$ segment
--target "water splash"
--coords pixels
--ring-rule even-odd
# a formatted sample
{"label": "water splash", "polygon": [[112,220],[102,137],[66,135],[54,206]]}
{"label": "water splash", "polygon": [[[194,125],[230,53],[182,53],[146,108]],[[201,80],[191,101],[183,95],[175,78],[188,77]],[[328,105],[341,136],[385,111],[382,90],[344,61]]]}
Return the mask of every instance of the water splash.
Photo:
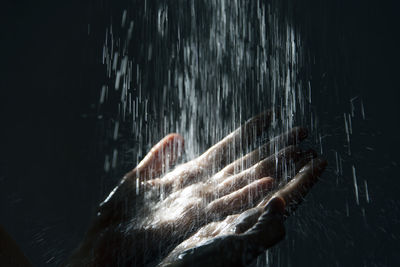
{"label": "water splash", "polygon": [[[307,125],[321,154],[328,150],[324,149],[324,134],[313,106],[313,88],[305,64],[311,64],[301,33],[293,22],[291,7],[284,10],[278,1],[214,1],[180,1],[160,1],[135,3],[136,9],[134,13],[126,9],[121,12],[121,20],[109,26],[106,33],[103,49],[102,61],[106,68],[107,81],[99,91],[99,111],[110,131],[109,136],[109,151],[105,156],[105,171],[118,170],[127,171],[133,161],[138,162],[154,143],[170,132],[179,132],[186,141],[186,159],[192,159],[235,129],[246,119],[266,109],[278,110],[273,126],[265,138],[270,138],[297,125]],[[351,139],[358,97],[350,98],[350,112],[343,113],[347,157],[352,156]],[[336,183],[344,176],[344,151],[334,150]],[[358,186],[353,165],[353,181],[357,204],[359,204]],[[369,204],[368,187],[364,181],[366,199]],[[361,99],[361,114],[365,121],[364,105]],[[264,264],[271,261],[271,257],[266,254]],[[294,170],[289,169],[284,171],[289,177]],[[346,214],[350,215],[349,205],[346,201]],[[234,149],[229,157],[238,158]]]}

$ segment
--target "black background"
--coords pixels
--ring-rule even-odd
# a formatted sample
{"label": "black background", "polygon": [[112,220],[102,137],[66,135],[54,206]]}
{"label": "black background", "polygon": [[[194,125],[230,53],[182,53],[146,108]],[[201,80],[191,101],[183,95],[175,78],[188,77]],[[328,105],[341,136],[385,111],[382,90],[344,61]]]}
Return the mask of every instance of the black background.
{"label": "black background", "polygon": [[[107,1],[85,1],[31,1],[7,2],[2,4],[1,42],[0,103],[0,222],[14,238],[35,266],[55,265],[61,263],[81,239],[98,202],[104,195],[100,177],[103,166],[103,155],[99,154],[95,119],[84,115],[93,113],[92,105],[97,99],[97,93],[104,80],[103,66],[100,61],[104,32],[112,16],[121,12],[120,7]],[[302,9],[310,11],[310,44],[321,61],[316,66],[318,73],[340,70],[346,87],[338,89],[345,95],[358,95],[363,98],[368,120],[364,123],[363,130],[369,133],[357,141],[360,152],[365,146],[374,147],[374,152],[363,152],[359,165],[360,174],[369,177],[372,203],[367,210],[367,223],[359,215],[336,219],[336,223],[325,227],[339,227],[330,238],[305,240],[305,249],[319,248],[314,251],[302,251],[310,254],[293,266],[303,266],[305,258],[309,257],[311,265],[323,265],[324,259],[327,266],[394,266],[400,261],[397,257],[400,219],[398,194],[400,187],[397,166],[400,162],[398,152],[400,148],[398,135],[400,108],[398,53],[398,7],[394,1],[370,1],[305,1]],[[316,240],[331,240],[331,244],[310,244]],[[334,206],[335,199],[324,199],[326,206]],[[338,114],[337,110],[323,110],[324,114]],[[310,229],[309,235],[317,234],[318,230]],[[347,228],[341,237],[340,227]],[[325,247],[327,251],[322,253],[320,247]],[[324,258],[331,253],[336,256]],[[325,108],[334,109],[334,105]]]}

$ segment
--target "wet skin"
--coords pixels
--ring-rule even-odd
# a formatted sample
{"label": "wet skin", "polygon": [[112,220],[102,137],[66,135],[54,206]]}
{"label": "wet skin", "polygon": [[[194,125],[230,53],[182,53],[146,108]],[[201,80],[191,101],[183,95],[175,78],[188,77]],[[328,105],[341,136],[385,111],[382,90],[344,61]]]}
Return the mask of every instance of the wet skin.
{"label": "wet skin", "polygon": [[[198,157],[169,171],[183,151],[183,138],[177,134],[170,134],[160,141],[148,154],[136,168],[124,176],[120,183],[99,207],[95,220],[78,249],[73,254],[65,266],[247,266],[261,253],[281,240],[284,236],[284,220],[301,201],[324,170],[326,162],[316,157],[316,153],[310,150],[304,151],[297,147],[298,143],[307,137],[307,131],[302,128],[295,128],[273,139],[247,155],[239,156],[245,147],[255,142],[256,138],[267,131],[274,117],[273,112],[265,112],[250,120]],[[281,148],[278,153],[273,153],[277,147]],[[287,182],[290,175],[295,176]]]}

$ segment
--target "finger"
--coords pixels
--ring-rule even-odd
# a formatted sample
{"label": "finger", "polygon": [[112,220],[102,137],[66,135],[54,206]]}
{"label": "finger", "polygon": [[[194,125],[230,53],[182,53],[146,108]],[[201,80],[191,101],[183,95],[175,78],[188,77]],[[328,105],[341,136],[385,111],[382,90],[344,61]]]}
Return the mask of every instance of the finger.
{"label": "finger", "polygon": [[298,147],[291,146],[281,150],[275,155],[273,155],[261,161],[255,165],[240,173],[232,176],[226,179],[218,185],[214,191],[219,197],[237,190],[252,181],[258,179],[262,177],[274,177],[276,179],[276,183],[281,176],[282,176],[282,172],[287,172],[288,169],[290,169],[290,165],[299,161],[304,158],[308,158],[310,156],[306,153],[301,151]]}
{"label": "finger", "polygon": [[236,174],[250,167],[261,160],[262,160],[284,147],[298,144],[307,137],[308,133],[306,129],[301,127],[296,127],[281,135],[274,138],[259,148],[254,150],[243,157],[235,161],[224,168],[218,173],[213,178],[215,182],[220,182],[229,176]]}
{"label": "finger", "polygon": [[[263,205],[263,206],[256,207],[252,209],[246,211],[241,214],[236,221],[235,230],[236,233],[242,233],[247,230],[256,223],[256,222],[262,211],[262,207],[265,206],[265,201]],[[314,150],[309,150],[305,152],[296,160],[295,165],[296,173],[301,168],[313,158],[314,158],[316,154]],[[281,155],[285,157],[289,157],[287,153],[290,151],[294,151],[289,149],[286,153],[282,153]],[[236,185],[240,185],[240,182],[236,182]],[[235,190],[235,186],[231,186],[234,188]]]}
{"label": "finger", "polygon": [[172,165],[182,153],[184,144],[183,137],[175,133],[173,133],[168,135],[156,144],[135,169],[124,176],[120,182],[111,192],[104,201],[100,204],[98,212],[99,218],[106,218],[107,224],[110,221],[117,221],[123,214],[127,210],[132,210],[131,206],[135,204],[138,187],[135,188],[136,184],[136,178],[143,180],[159,175],[164,169]]}
{"label": "finger", "polygon": [[274,196],[270,199],[265,208],[264,211],[258,219],[256,224],[242,235],[249,241],[265,249],[271,247],[281,240],[282,240],[285,234],[284,225],[283,226],[285,208],[286,204],[283,198]]}
{"label": "finger", "polygon": [[207,205],[206,210],[206,214],[208,214],[212,217],[219,218],[222,216],[226,216],[242,210],[251,206],[263,197],[265,193],[271,190],[273,186],[273,179],[269,177],[267,177],[257,180],[246,186],[241,189],[227,195],[213,201]]}
{"label": "finger", "polygon": [[271,122],[276,116],[276,112],[272,111],[268,111],[257,115],[259,116],[254,117],[249,120],[243,125],[234,131],[219,142],[210,148],[203,154],[197,160],[204,166],[212,166],[213,169],[219,169],[225,165],[232,158],[241,151],[254,141],[258,137],[269,128]]}
{"label": "finger", "polygon": [[[303,200],[306,195],[314,184],[318,181],[318,177],[322,174],[327,165],[327,161],[319,158],[315,158],[317,159],[313,159],[302,168],[294,178],[281,189],[276,192],[271,198],[277,197],[282,198],[285,202],[287,208],[292,209],[297,207]],[[264,206],[269,200],[263,200],[258,206]]]}
{"label": "finger", "polygon": [[[180,175],[181,179],[177,179],[172,175],[163,176],[163,181],[154,181],[153,184],[158,184],[162,183],[167,189],[176,186],[183,187],[199,181],[218,171],[230,161],[238,151],[242,151],[241,147],[245,144],[251,143],[258,136],[269,127],[271,120],[277,115],[271,111],[267,111],[249,120],[242,126],[233,132],[208,150],[196,159],[182,166],[187,169],[175,170],[176,171],[183,171],[183,175]],[[301,135],[304,131],[299,131],[299,135]]]}
{"label": "finger", "polygon": [[264,208],[260,207],[254,207],[254,208],[246,210],[238,216],[234,225],[234,233],[239,234],[243,233],[249,229],[255,224],[262,213]]}
{"label": "finger", "polygon": [[145,157],[138,165],[134,170],[127,174],[127,177],[137,177],[141,180],[152,178],[156,177],[173,165],[176,161],[182,154],[184,146],[184,140],[182,136],[175,133],[171,133],[165,137],[155,145]]}

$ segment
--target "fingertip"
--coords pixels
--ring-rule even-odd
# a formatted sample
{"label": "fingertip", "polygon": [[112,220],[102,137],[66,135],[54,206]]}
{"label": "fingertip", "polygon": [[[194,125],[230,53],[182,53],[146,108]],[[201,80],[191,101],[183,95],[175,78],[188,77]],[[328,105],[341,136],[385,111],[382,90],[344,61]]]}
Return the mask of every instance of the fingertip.
{"label": "fingertip", "polygon": [[254,127],[254,126],[258,129],[259,133],[258,134],[270,127],[271,122],[277,119],[277,118],[280,114],[279,109],[269,109],[263,111],[255,116],[247,120],[244,125],[246,127]]}
{"label": "fingertip", "polygon": [[167,135],[161,140],[169,143],[174,143],[179,144],[183,146],[184,144],[184,139],[180,134],[176,133],[171,133]]}
{"label": "fingertip", "polygon": [[318,176],[320,176],[327,166],[328,165],[328,161],[326,159],[320,158],[317,158],[313,159],[313,165],[316,166],[316,171]]}
{"label": "fingertip", "polygon": [[308,132],[307,128],[306,128],[299,126],[297,127],[294,128],[294,129],[296,136],[297,140],[301,141],[307,138],[308,136]]}
{"label": "fingertip", "polygon": [[154,146],[153,148],[157,150],[161,150],[165,151],[168,149],[175,153],[183,151],[184,147],[184,139],[180,134],[176,133],[171,133],[167,135]]}
{"label": "fingertip", "polygon": [[278,158],[281,160],[291,159],[296,160],[302,156],[302,151],[298,146],[294,145],[290,145],[285,148],[281,149],[277,154]]}
{"label": "fingertip", "polygon": [[132,172],[137,174],[142,180],[144,177],[151,178],[155,177],[161,173],[165,167],[169,167],[173,165],[179,157],[183,154],[184,142],[184,138],[180,134],[174,133],[170,133],[160,140],[157,144],[153,146],[151,150]]}
{"label": "fingertip", "polygon": [[271,213],[280,214],[284,214],[286,205],[286,201],[280,196],[273,196],[268,202],[263,210]]}
{"label": "fingertip", "polygon": [[317,165],[318,163],[319,167],[319,168],[324,169],[325,169],[328,164],[328,161],[326,159],[322,158],[316,158],[315,160]]}
{"label": "fingertip", "polygon": [[325,169],[328,164],[327,160],[319,157],[318,157],[311,159],[299,172],[299,173],[308,172],[312,172],[314,176],[320,176]]}
{"label": "fingertip", "polygon": [[274,179],[270,177],[264,177],[260,179],[255,181],[256,182],[258,187],[264,190],[270,190],[273,185],[274,181]]}

